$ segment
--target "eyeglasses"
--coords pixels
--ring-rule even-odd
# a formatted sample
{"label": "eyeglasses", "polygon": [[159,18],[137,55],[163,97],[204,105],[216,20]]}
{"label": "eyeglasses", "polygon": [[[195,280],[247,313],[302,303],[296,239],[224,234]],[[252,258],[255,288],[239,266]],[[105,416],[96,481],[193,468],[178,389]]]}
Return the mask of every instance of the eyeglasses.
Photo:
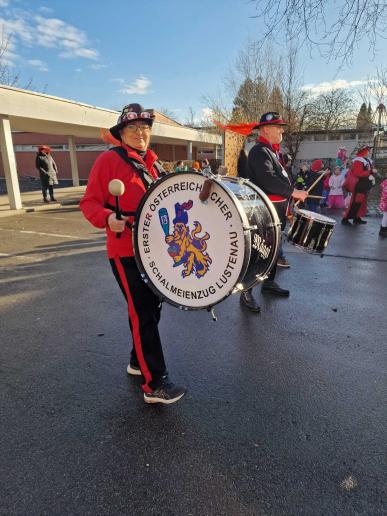
{"label": "eyeglasses", "polygon": [[124,112],[121,117],[121,122],[123,122],[127,120],[131,120],[143,118],[144,119],[151,119],[151,113],[146,111],[145,112],[137,113],[133,111],[129,111],[131,112]]}
{"label": "eyeglasses", "polygon": [[150,127],[148,124],[142,124],[138,125],[134,124],[129,124],[124,127],[127,131],[131,133],[135,133],[138,130],[142,132],[149,132],[151,128]]}

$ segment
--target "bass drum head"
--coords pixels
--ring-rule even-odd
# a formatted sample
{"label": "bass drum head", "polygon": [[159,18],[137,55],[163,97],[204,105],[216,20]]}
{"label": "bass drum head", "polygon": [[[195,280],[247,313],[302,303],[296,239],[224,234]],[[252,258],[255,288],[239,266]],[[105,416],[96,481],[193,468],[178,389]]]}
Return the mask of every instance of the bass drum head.
{"label": "bass drum head", "polygon": [[133,236],[136,262],[144,278],[155,293],[173,305],[187,309],[203,309],[217,304],[230,294],[245,272],[249,258],[249,249],[245,242],[244,225],[247,219],[237,206],[233,194],[218,180],[214,179],[208,200],[203,203],[198,199],[206,178],[201,173],[177,172],[164,177],[156,182],[147,192],[138,208]]}
{"label": "bass drum head", "polygon": [[272,203],[261,189],[248,180],[229,177],[222,178],[228,188],[232,191],[245,214],[247,221],[247,228],[249,228],[250,256],[246,272],[238,287],[238,290],[245,290],[252,287],[256,284],[261,282],[265,279],[277,260],[281,235],[281,224],[276,211]]}

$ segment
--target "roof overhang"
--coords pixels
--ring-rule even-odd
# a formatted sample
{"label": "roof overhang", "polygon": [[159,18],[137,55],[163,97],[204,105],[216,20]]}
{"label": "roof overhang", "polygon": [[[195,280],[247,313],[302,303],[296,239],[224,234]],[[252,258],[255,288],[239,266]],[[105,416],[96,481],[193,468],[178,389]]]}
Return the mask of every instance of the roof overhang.
{"label": "roof overhang", "polygon": [[[100,128],[108,128],[115,125],[119,113],[115,111],[35,92],[7,86],[0,86],[0,116],[6,116],[10,121],[12,130],[93,138],[100,138]],[[184,144],[189,141],[196,145],[221,145],[221,136],[203,131],[159,122],[154,122],[151,140],[157,143]]]}

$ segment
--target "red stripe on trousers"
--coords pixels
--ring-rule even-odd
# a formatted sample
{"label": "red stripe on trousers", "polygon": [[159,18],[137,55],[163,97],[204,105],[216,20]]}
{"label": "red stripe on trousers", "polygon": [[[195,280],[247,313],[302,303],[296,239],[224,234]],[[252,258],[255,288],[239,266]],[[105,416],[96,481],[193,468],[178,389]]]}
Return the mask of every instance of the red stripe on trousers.
{"label": "red stripe on trousers", "polygon": [[143,390],[148,393],[153,391],[149,386],[149,384],[152,380],[151,374],[148,368],[143,355],[139,326],[139,321],[130,292],[129,287],[123,266],[119,258],[115,256],[114,261],[117,269],[126,294],[128,306],[128,313],[132,324],[133,334],[133,339],[136,353],[140,368],[141,371],[145,379],[145,384],[142,385]]}

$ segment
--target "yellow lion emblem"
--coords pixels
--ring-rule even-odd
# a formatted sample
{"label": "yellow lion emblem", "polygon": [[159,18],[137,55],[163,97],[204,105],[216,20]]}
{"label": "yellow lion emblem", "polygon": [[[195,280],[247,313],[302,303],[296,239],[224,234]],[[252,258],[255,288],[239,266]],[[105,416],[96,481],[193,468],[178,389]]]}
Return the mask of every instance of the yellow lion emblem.
{"label": "yellow lion emblem", "polygon": [[174,225],[172,234],[165,235],[165,242],[169,245],[168,252],[174,261],[174,267],[184,265],[182,273],[183,278],[187,277],[193,273],[199,278],[203,277],[209,269],[209,265],[213,262],[211,258],[206,251],[207,247],[207,241],[210,237],[209,233],[205,232],[203,236],[198,236],[202,231],[202,225],[197,221],[193,221],[194,229],[190,232],[188,225],[188,216],[187,212],[193,205],[192,200],[182,204],[177,203],[175,206],[176,216],[173,222]]}

